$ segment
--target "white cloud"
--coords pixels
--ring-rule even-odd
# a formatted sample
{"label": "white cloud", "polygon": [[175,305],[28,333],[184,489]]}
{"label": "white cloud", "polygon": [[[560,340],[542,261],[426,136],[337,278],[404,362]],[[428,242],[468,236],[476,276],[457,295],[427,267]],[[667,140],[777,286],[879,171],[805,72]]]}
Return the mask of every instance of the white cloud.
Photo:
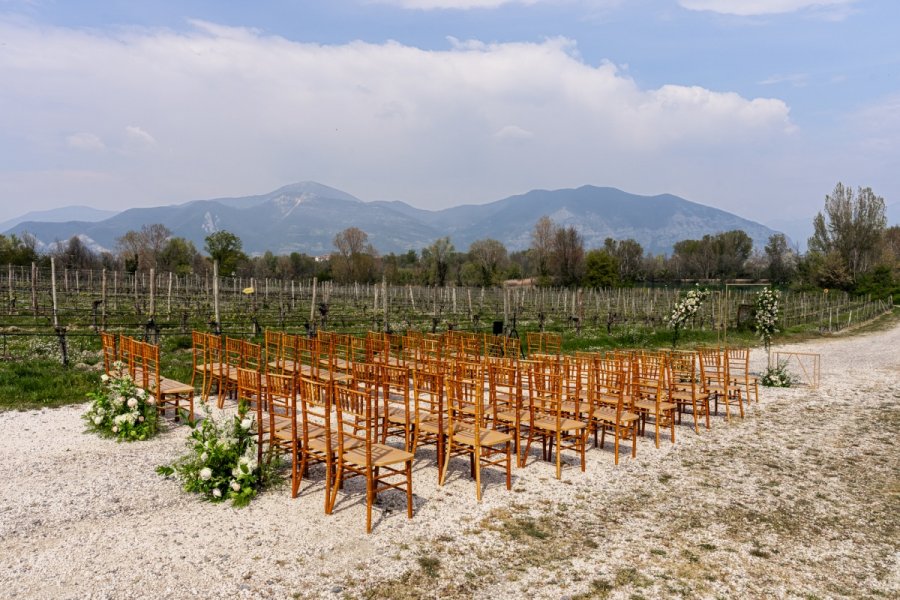
{"label": "white cloud", "polygon": [[129,125],[125,127],[126,136],[129,140],[138,144],[145,145],[156,145],[156,139],[149,133],[140,127],[133,125]]}
{"label": "white cloud", "polygon": [[77,132],[66,137],[66,142],[69,147],[80,150],[101,151],[105,149],[106,147],[100,137],[92,133],[86,132]]}
{"label": "white cloud", "polygon": [[534,133],[515,125],[507,125],[502,128],[493,134],[494,138],[501,141],[526,141],[534,138]]}
{"label": "white cloud", "polygon": [[[775,98],[746,98],[734,93],[673,84],[645,90],[612,63],[593,65],[581,61],[574,41],[560,37],[539,43],[455,42],[446,51],[428,51],[394,42],[324,45],[296,42],[250,30],[197,22],[193,31],[129,30],[106,33],[0,22],[0,37],[15,51],[0,53],[0,80],[4,81],[0,139],[28,139],[20,152],[29,170],[74,169],[104,173],[106,177],[62,187],[52,197],[109,199],[121,208],[123,189],[130,204],[159,204],[206,197],[260,193],[296,180],[320,180],[366,199],[403,199],[424,207],[484,201],[537,187],[548,188],[594,183],[619,186],[634,192],[686,191],[709,173],[749,172],[746,156],[764,156],[767,148],[780,145],[793,129],[787,104]],[[89,131],[112,146],[152,145],[154,152],[77,154],[54,143],[75,131]],[[18,191],[0,181],[0,200]]]}
{"label": "white cloud", "polygon": [[840,14],[858,0],[678,0],[681,6],[690,10],[714,12],[742,16],[751,16],[771,14],[781,14],[809,10],[839,10]]}
{"label": "white cloud", "polygon": [[761,85],[771,85],[788,84],[794,87],[805,87],[809,81],[809,75],[804,73],[796,73],[798,74],[782,75],[774,75],[758,82]]}

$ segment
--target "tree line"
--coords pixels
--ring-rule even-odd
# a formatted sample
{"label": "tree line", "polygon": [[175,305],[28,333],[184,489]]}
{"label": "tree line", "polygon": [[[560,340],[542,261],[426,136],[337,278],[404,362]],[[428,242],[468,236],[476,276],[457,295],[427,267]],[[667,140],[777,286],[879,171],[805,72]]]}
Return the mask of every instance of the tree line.
{"label": "tree line", "polygon": [[814,232],[805,255],[795,251],[782,233],[772,235],[763,249],[755,249],[751,238],[739,229],[676,242],[671,255],[651,255],[636,240],[607,238],[601,248],[587,248],[577,227],[557,224],[546,216],[539,218],[531,232],[530,248],[510,253],[502,242],[489,238],[475,241],[464,251],[457,250],[449,237],[439,238],[418,252],[379,254],[369,241],[367,232],[355,227],[344,229],[333,239],[334,251],[324,258],[294,252],[288,255],[263,254],[251,257],[244,253],[241,240],[229,231],[218,231],[206,237],[202,254],[188,239],[176,237],[162,224],[149,224],[118,238],[115,251],[96,253],[77,236],[55,243],[47,253],[39,253],[32,236],[0,236],[0,259],[10,265],[47,261],[51,255],[65,268],[171,271],[180,274],[209,272],[213,261],[219,262],[219,274],[261,278],[317,278],[341,283],[386,281],[390,284],[496,286],[512,280],[525,280],[536,285],[603,288],[666,284],[699,280],[767,279],[777,285],[801,289],[832,288],[884,297],[900,292],[900,226],[886,227],[885,202],[869,188],[853,189],[838,183],[813,221]]}

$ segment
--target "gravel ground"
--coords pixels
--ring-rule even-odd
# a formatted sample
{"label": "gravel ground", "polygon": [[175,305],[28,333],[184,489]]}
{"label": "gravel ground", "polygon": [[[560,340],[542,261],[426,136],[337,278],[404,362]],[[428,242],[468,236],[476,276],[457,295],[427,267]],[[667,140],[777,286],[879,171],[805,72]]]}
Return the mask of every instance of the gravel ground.
{"label": "gravel ground", "polygon": [[[358,482],[349,483],[332,515],[324,516],[322,472],[314,469],[297,499],[291,499],[288,486],[266,492],[242,510],[202,502],[153,472],[185,451],[186,427],[172,426],[153,441],[125,444],[86,435],[80,418],[84,405],[40,411],[0,413],[0,451],[7,474],[0,492],[0,589],[6,598],[171,598],[231,596],[253,598],[455,598],[623,598],[682,597],[819,598],[900,596],[900,450],[900,325],[886,331],[810,342],[778,349],[822,353],[821,388],[764,389],[744,420],[714,418],[712,430],[696,435],[688,425],[679,426],[675,446],[665,439],[658,451],[649,436],[639,441],[637,459],[626,453],[617,469],[610,448],[589,450],[586,474],[570,464],[557,482],[553,465],[534,459],[513,473],[513,492],[506,492],[500,472],[487,472],[484,501],[478,505],[465,461],[452,463],[447,484],[437,487],[433,453],[422,451],[414,467],[415,517],[407,521],[402,494],[383,493],[374,515],[374,533],[366,536],[364,495]],[[752,356],[754,370],[761,371],[766,359],[757,349]]]}

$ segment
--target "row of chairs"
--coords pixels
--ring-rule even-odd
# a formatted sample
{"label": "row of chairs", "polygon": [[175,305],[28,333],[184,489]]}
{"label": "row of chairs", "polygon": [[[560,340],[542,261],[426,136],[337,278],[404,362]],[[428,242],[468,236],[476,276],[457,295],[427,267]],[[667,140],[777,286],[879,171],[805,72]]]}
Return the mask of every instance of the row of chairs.
{"label": "row of chairs", "polygon": [[179,420],[182,409],[188,410],[192,419],[194,412],[194,388],[192,384],[186,384],[161,375],[160,366],[160,350],[158,345],[145,342],[132,337],[105,332],[100,332],[105,373],[111,376],[121,376],[126,374],[141,388],[153,395],[159,413],[165,415],[169,408],[173,409],[175,420]]}

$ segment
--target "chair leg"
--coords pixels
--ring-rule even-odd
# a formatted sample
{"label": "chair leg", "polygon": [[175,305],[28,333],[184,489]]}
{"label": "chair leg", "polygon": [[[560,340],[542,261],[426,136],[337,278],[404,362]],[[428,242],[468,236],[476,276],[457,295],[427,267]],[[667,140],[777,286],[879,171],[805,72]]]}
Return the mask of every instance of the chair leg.
{"label": "chair leg", "polygon": [[475,476],[477,496],[477,501],[482,502],[481,476],[481,451],[480,446],[473,446],[473,456],[475,456]]}

